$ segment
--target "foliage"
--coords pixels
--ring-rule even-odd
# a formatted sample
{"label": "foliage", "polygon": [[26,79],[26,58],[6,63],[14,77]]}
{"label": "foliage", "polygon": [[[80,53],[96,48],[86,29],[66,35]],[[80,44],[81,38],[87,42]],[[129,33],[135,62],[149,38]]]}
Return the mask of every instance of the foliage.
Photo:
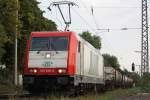
{"label": "foliage", "polygon": [[45,13],[39,9],[38,6],[39,3],[35,0],[20,0],[20,15],[21,29],[21,33],[25,33],[33,31],[53,31],[57,30],[56,25],[53,21],[46,19],[48,18],[43,17],[43,13]]}
{"label": "foliage", "polygon": [[103,54],[104,61],[104,65],[105,67],[110,66],[114,68],[119,69],[120,66],[118,61],[117,57],[113,56],[109,54]]}
{"label": "foliage", "polygon": [[[32,31],[53,31],[57,30],[57,26],[56,25],[53,21],[43,17],[43,13],[45,13],[39,9],[38,6],[39,2],[38,2],[35,0],[19,0],[19,16],[16,15],[17,6],[16,4],[16,0],[0,0],[0,12],[1,10],[0,17],[0,64],[6,64],[7,70],[6,72],[9,72],[9,74],[11,78],[12,79],[14,64],[14,44],[16,28],[16,24],[18,24],[19,32],[21,34],[18,34],[18,66],[20,70],[24,63],[24,56],[26,44],[27,38],[28,40],[27,34],[31,32]],[[16,19],[18,16],[19,20],[17,21]],[[0,73],[2,73],[1,71]]]}
{"label": "foliage", "polygon": [[19,68],[20,70],[21,68],[24,63],[24,59],[23,59],[25,54],[26,42],[28,38],[28,34],[32,31],[56,31],[57,29],[57,28],[56,24],[52,21],[44,17],[43,18],[43,14],[44,12],[39,9],[38,6],[39,3],[35,0],[20,0],[20,36],[18,46],[19,44],[18,49],[18,58],[19,60],[18,65],[20,65]]}
{"label": "foliage", "polygon": [[11,42],[9,41],[13,41],[14,35],[15,34],[11,34],[15,32],[15,22],[16,24],[15,18],[16,16],[14,15],[15,11],[14,11],[16,8],[14,4],[16,2],[13,0],[0,0],[0,13],[1,11],[0,16],[0,65],[2,62],[2,58],[4,55],[5,53],[6,55],[5,45],[8,41]]}
{"label": "foliage", "polygon": [[125,68],[124,67],[123,73],[126,75],[130,74],[129,73],[129,71]]}
{"label": "foliage", "polygon": [[127,69],[123,69],[125,70],[123,71],[125,75],[126,75],[132,78],[136,86],[137,86],[137,85],[139,81],[140,77],[137,73],[133,72],[128,72]]}
{"label": "foliage", "polygon": [[137,86],[141,89],[142,92],[150,92],[150,73],[144,73],[140,78],[140,79]]}
{"label": "foliage", "polygon": [[[0,68],[0,92],[1,90],[1,86],[4,85],[8,86],[12,86],[12,82],[10,82],[10,79],[13,77],[8,74],[9,72],[9,70],[8,69],[4,69]],[[5,80],[4,78],[5,76]]]}
{"label": "foliage", "polygon": [[99,49],[101,49],[101,38],[99,36],[93,35],[94,36],[90,35],[93,33],[91,33],[87,31],[85,32],[83,32],[79,35],[83,38],[96,48]]}

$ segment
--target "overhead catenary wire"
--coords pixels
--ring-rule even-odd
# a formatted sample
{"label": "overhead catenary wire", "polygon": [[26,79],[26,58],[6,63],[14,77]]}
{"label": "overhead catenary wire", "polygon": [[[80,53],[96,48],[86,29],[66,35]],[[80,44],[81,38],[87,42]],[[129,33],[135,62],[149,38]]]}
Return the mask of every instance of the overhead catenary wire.
{"label": "overhead catenary wire", "polygon": [[[96,29],[98,28],[92,29],[96,31],[96,30],[100,31],[100,30],[104,32],[117,31],[121,31],[134,30],[140,30],[142,28],[136,28],[128,27],[125,27],[121,28],[100,28]],[[86,28],[73,28],[76,30],[84,30],[88,28]]]}
{"label": "overhead catenary wire", "polygon": [[82,19],[80,20],[84,20],[83,21],[91,30],[96,31],[94,30],[95,28],[88,23],[85,18],[80,15],[74,8],[72,8],[75,13]]}
{"label": "overhead catenary wire", "polygon": [[[113,28],[99,29],[99,26],[95,17],[94,10],[96,8],[102,7],[103,8],[104,7],[104,8],[106,7],[107,8],[106,6],[92,6],[90,8],[91,9],[91,14],[93,18],[93,21],[94,21],[95,26],[96,26],[97,30],[107,30],[105,31],[106,32],[106,31],[109,32],[109,31],[136,30],[136,29],[141,29],[141,28],[126,28],[125,26],[124,28],[120,28],[120,29],[112,29]],[[89,12],[87,9],[90,9],[87,7],[83,1],[83,0],[80,0],[81,3],[83,5],[82,7],[84,7],[88,14]],[[114,8],[142,8],[137,6],[133,7],[132,6],[130,7],[128,6],[128,7],[119,7],[119,6],[116,6]],[[112,8],[111,6],[110,8]],[[80,7],[81,8],[81,7]],[[109,7],[108,8],[109,8]]]}
{"label": "overhead catenary wire", "polygon": [[[133,9],[137,9],[137,8],[141,9],[141,7],[139,6],[129,6],[131,7],[125,6],[124,7],[118,6],[93,6],[95,9],[106,9],[104,8],[108,9],[106,8],[115,9],[119,9],[117,8],[123,9],[127,9],[125,8],[129,9],[127,8]],[[92,6],[83,7],[83,6],[79,8],[86,8],[90,9],[91,7]],[[40,5],[40,7],[47,7],[49,6]],[[66,8],[68,7],[64,7],[62,8]]]}
{"label": "overhead catenary wire", "polygon": [[[92,6],[90,7],[92,18],[93,16],[94,25],[95,23],[96,28],[99,28],[99,26],[96,20],[94,13],[94,7]],[[88,8],[82,0],[80,0],[80,1],[87,12],[88,13],[89,13]]]}
{"label": "overhead catenary wire", "polygon": [[98,24],[96,19],[95,16],[94,12],[94,8],[91,8],[91,11],[94,22],[97,29],[99,28],[99,24]]}
{"label": "overhead catenary wire", "polygon": [[[100,32],[96,32],[93,27],[92,28],[90,24],[89,26],[89,23],[79,14],[76,10],[72,10],[75,11],[78,16],[87,24],[85,25],[88,25],[90,29],[91,29],[95,32],[93,33],[96,33],[96,35],[100,35]],[[118,54],[116,50],[112,47],[107,38],[106,38],[104,35],[105,39],[110,46],[108,47],[111,47],[114,52],[116,52],[116,54]],[[120,55],[120,57],[121,57],[121,56]]]}
{"label": "overhead catenary wire", "polygon": [[[138,28],[134,27],[129,27],[115,28],[106,28],[100,29],[102,28],[96,28],[90,25],[86,19],[82,16],[74,9],[72,10],[82,19],[80,20],[84,20],[83,21],[87,26],[88,27],[93,31],[95,32],[96,30],[107,30],[105,32],[115,31],[119,31],[132,30],[138,30],[142,28],[140,28],[136,27]],[[78,29],[76,30],[80,30],[82,29]],[[96,32],[98,35],[99,33]]]}
{"label": "overhead catenary wire", "polygon": [[[93,9],[92,7],[91,9],[92,14],[93,13],[92,15],[94,20],[95,25],[97,29],[95,30],[103,30],[105,33],[107,31],[108,32],[113,30],[114,31],[121,31],[130,30],[128,29],[132,30],[130,29],[134,30],[137,29],[135,30],[140,29],[142,28],[125,28],[127,27],[115,29],[114,28],[110,28],[106,29],[108,28],[104,29],[99,29],[99,25],[98,25],[96,20],[94,14]],[[110,48],[112,48],[112,49],[119,57],[123,57],[121,56],[120,55],[116,50],[115,50],[106,37],[106,36],[103,35],[104,38],[105,36],[105,41],[106,41]],[[79,14],[77,14],[81,16],[80,17],[85,21],[83,22],[89,23]],[[96,32],[96,33],[98,36],[100,32]],[[84,8],[88,8],[84,5],[83,3],[84,7]],[[94,30],[94,28],[91,29]],[[81,0],[81,1],[82,1],[83,0]],[[88,25],[89,27],[89,24]],[[104,31],[104,30],[105,30],[106,31]],[[122,55],[122,54],[121,53],[121,55]]]}

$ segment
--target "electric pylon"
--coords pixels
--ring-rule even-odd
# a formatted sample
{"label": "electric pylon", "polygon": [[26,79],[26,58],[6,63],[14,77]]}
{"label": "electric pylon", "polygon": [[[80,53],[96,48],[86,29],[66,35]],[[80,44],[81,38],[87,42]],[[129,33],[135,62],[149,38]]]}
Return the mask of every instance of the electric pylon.
{"label": "electric pylon", "polygon": [[142,35],[141,39],[142,37],[141,42],[141,72],[142,76],[144,74],[142,73],[149,72],[149,54],[148,39],[148,12],[147,8],[148,8],[147,4],[147,0],[142,0]]}

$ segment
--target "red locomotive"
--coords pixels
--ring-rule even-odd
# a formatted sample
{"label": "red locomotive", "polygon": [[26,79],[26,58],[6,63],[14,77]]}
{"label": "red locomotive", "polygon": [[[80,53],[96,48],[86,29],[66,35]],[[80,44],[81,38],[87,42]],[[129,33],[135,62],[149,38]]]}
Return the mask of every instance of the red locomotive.
{"label": "red locomotive", "polygon": [[75,92],[83,90],[92,89],[98,89],[96,90],[103,88],[105,84],[104,77],[104,73],[103,58],[99,50],[96,49],[91,45],[83,39],[74,33],[72,32],[32,32],[30,35],[29,41],[28,41],[26,50],[26,54],[23,79],[24,88],[32,92],[37,90],[54,89],[60,88],[65,90],[67,89]]}

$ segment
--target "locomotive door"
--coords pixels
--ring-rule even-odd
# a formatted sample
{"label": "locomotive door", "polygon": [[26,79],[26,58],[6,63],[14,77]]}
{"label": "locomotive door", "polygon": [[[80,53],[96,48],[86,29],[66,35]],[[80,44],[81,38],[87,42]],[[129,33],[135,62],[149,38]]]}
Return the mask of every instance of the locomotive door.
{"label": "locomotive door", "polygon": [[83,53],[83,47],[81,42],[79,40],[78,44],[77,55],[77,74],[81,76],[83,75],[83,56],[84,58]]}

